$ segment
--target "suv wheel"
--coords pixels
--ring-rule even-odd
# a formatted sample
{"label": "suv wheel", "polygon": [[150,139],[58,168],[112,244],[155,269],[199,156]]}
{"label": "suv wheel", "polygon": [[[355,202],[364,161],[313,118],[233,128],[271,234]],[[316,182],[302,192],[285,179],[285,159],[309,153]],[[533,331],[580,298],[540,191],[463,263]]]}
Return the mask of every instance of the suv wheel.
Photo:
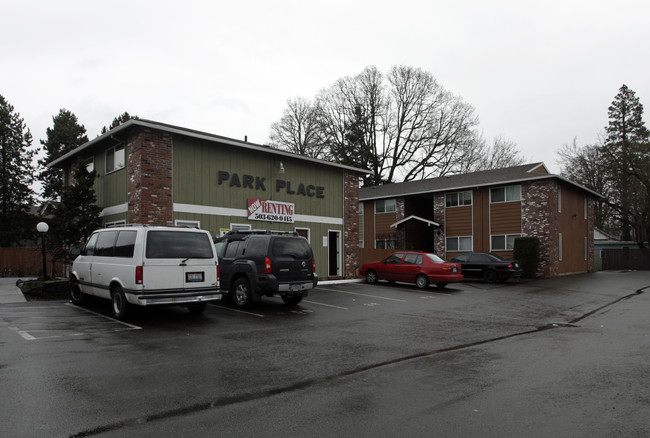
{"label": "suv wheel", "polygon": [[119,320],[125,320],[129,312],[129,304],[124,293],[122,288],[118,285],[114,290],[111,297],[112,303],[112,308],[114,317]]}
{"label": "suv wheel", "polygon": [[249,284],[248,280],[244,277],[240,277],[234,282],[231,293],[233,301],[237,307],[250,307],[252,303],[252,295]]}
{"label": "suv wheel", "polygon": [[303,297],[302,295],[286,295],[282,296],[282,299],[286,305],[290,306],[294,306],[298,304],[302,301]]}

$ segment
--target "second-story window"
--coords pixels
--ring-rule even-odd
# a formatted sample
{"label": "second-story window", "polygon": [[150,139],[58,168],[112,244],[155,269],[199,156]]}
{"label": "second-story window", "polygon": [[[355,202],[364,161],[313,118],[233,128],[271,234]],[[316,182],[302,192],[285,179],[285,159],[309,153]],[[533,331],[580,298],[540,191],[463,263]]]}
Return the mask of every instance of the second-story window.
{"label": "second-story window", "polygon": [[111,148],[106,151],[106,173],[108,173],[121,169],[125,167],[125,150],[124,145],[118,145]]}
{"label": "second-story window", "polygon": [[446,207],[465,206],[472,205],[472,193],[469,189],[468,191],[455,192],[446,194]]}
{"label": "second-story window", "polygon": [[509,186],[493,188],[490,191],[490,199],[492,203],[506,202],[519,201],[521,200],[521,185],[513,185]]}
{"label": "second-story window", "polygon": [[392,199],[384,199],[375,201],[375,213],[388,213],[396,211],[396,202],[394,198]]}

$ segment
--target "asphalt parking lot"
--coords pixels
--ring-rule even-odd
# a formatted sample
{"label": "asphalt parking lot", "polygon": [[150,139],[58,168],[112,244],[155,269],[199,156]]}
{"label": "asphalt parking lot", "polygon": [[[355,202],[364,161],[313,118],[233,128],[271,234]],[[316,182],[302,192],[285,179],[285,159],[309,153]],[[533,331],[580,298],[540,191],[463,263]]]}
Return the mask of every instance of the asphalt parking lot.
{"label": "asphalt parking lot", "polygon": [[[494,285],[471,281],[422,291],[411,285],[370,285],[360,282],[320,285],[297,308],[286,307],[279,298],[269,298],[245,312],[226,303],[211,304],[203,315],[195,316],[181,308],[139,309],[127,323],[111,319],[109,303],[99,299],[82,308],[63,301],[42,301],[0,305],[0,391],[0,420],[7,436],[166,436],[191,433],[197,436],[320,436],[343,435],[374,436],[381,430],[394,437],[398,426],[409,436],[426,436],[433,423],[456,436],[471,436],[458,424],[441,425],[438,415],[444,411],[445,418],[462,418],[467,401],[507,382],[490,367],[503,361],[504,355],[524,351],[532,345],[547,356],[566,357],[573,341],[581,345],[588,336],[596,350],[605,351],[607,346],[597,346],[599,325],[587,329],[587,322],[613,316],[615,309],[633,313],[650,310],[645,289],[650,283],[647,272],[608,272],[546,280],[525,281]],[[642,431],[648,420],[634,420],[636,410],[650,407],[650,401],[633,391],[635,398],[620,405],[618,413],[625,409],[629,429],[621,429],[618,419],[596,425],[606,432],[609,423],[619,431]],[[630,351],[649,346],[648,322],[620,329],[630,331]],[[501,436],[517,436],[542,420],[533,412],[522,424],[511,423]],[[557,426],[564,435],[578,436],[570,419]],[[648,352],[633,359],[640,362],[628,372],[640,374]],[[417,420],[404,407],[418,399]],[[585,338],[566,341],[557,334],[576,336],[583,329]],[[541,368],[540,375],[552,374],[552,362]],[[490,401],[494,405],[505,404],[501,398]],[[646,378],[639,390],[649,390]],[[579,430],[592,432],[591,426]]]}

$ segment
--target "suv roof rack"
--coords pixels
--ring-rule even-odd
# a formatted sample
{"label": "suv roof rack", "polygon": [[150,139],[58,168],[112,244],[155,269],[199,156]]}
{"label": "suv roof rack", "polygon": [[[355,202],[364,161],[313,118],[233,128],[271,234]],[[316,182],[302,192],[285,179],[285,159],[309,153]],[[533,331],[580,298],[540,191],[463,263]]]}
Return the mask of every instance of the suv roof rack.
{"label": "suv roof rack", "polygon": [[272,234],[277,235],[289,235],[298,236],[299,234],[295,231],[266,230],[260,229],[243,230],[233,230],[229,231],[224,235],[226,236],[238,234],[264,234],[268,235]]}

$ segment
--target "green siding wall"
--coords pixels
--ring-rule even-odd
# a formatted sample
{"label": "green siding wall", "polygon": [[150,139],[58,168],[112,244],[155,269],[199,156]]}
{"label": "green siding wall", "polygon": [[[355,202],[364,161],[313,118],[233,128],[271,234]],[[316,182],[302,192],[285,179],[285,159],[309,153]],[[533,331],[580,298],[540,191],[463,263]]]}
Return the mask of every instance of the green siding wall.
{"label": "green siding wall", "polygon": [[[335,168],[254,151],[248,151],[180,136],[175,136],[173,154],[173,199],[175,203],[246,210],[248,198],[271,200],[293,203],[295,207],[295,214],[343,219],[343,171]],[[339,246],[342,255],[343,225],[301,221],[290,224],[261,221],[249,221],[246,217],[222,215],[198,214],[174,212],[174,220],[191,220],[200,222],[200,226],[215,235],[222,229],[230,229],[231,224],[250,224],[253,229],[266,229],[282,231],[293,231],[297,228],[309,228],[311,245],[314,251],[318,275],[322,280],[328,277],[328,248],[323,246],[323,237],[327,237],[329,230],[340,231],[341,239]],[[289,183],[292,191],[298,191],[299,184],[323,188],[323,198],[288,193],[286,186],[279,191],[276,186],[278,179]],[[253,188],[244,187],[244,174],[263,181],[264,189],[253,184]],[[219,172],[227,172],[230,178],[219,183]],[[286,171],[282,174],[277,171],[281,160]],[[232,177],[236,174],[241,187],[234,183]],[[339,263],[343,275],[342,259]]]}

